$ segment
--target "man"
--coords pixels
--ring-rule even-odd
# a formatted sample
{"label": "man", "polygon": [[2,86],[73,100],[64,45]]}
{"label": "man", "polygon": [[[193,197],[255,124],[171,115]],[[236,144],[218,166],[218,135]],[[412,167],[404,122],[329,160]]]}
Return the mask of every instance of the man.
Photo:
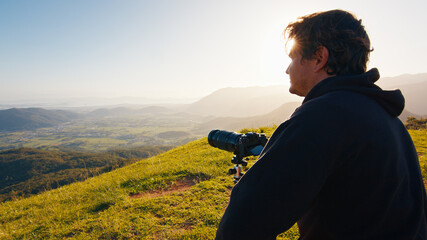
{"label": "man", "polygon": [[369,38],[361,21],[342,9],[312,14],[299,18],[296,22],[289,24],[285,30],[289,39],[295,42],[289,54],[292,60],[286,72],[290,77],[290,92],[305,97],[301,107],[296,110],[290,119],[279,126],[269,140],[258,160],[232,190],[229,204],[219,225],[216,239],[275,239],[277,235],[287,230],[298,222],[301,240],[402,239],[427,239],[426,222],[426,196],[416,151],[408,133],[397,117],[404,109],[404,99],[399,90],[385,92],[373,83],[380,78],[376,68],[366,72],[366,65],[371,50]]}

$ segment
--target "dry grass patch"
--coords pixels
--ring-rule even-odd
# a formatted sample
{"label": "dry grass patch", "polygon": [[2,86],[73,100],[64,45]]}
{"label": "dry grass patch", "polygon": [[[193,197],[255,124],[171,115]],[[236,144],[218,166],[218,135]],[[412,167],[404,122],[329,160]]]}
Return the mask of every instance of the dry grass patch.
{"label": "dry grass patch", "polygon": [[177,192],[185,191],[190,189],[193,186],[201,181],[200,177],[190,176],[183,179],[180,179],[176,181],[170,186],[168,188],[155,190],[147,192],[136,194],[131,194],[130,197],[134,199],[137,198],[144,198],[144,197],[148,198],[152,198],[159,197],[171,194]]}

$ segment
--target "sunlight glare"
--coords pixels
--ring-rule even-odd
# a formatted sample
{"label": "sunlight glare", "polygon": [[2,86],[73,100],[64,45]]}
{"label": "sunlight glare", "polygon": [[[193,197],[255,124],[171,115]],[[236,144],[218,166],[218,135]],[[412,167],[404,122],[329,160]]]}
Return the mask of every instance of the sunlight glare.
{"label": "sunlight glare", "polygon": [[295,42],[294,38],[290,38],[289,40],[289,37],[286,41],[285,46],[285,50],[287,55],[289,56],[292,49],[295,43]]}

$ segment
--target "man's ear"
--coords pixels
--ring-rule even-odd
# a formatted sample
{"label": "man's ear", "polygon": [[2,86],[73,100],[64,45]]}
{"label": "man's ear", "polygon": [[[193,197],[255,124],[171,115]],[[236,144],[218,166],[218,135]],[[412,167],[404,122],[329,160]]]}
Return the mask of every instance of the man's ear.
{"label": "man's ear", "polygon": [[315,72],[318,72],[325,69],[326,71],[326,64],[328,60],[329,56],[329,52],[327,48],[324,46],[320,46],[317,50],[315,56],[315,60],[316,60],[314,68]]}

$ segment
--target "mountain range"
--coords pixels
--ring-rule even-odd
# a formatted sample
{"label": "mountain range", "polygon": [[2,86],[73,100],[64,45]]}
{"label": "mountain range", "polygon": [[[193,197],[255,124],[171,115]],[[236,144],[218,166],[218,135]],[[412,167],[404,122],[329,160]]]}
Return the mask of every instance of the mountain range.
{"label": "mountain range", "polygon": [[302,98],[291,94],[288,91],[288,87],[284,86],[272,86],[268,87],[257,87],[235,88],[226,88],[218,90],[194,103],[189,106],[185,111],[197,114],[221,117],[249,117],[259,115],[266,114],[278,108],[285,103],[292,102],[302,101]]}
{"label": "mountain range", "polygon": [[[177,113],[182,116],[187,114],[189,119],[193,119],[200,123],[198,129],[204,131],[209,128],[215,127],[229,129],[239,129],[249,127],[270,126],[285,121],[302,102],[302,98],[289,94],[287,86],[271,86],[266,87],[226,88],[218,90],[191,104],[155,105],[140,107],[135,106],[129,107],[108,107],[98,108],[85,113],[73,111],[57,110],[48,110],[41,108],[13,108],[5,110],[0,110],[0,131],[28,130],[45,127],[51,127],[74,119],[81,118],[122,117],[155,114],[163,114],[172,116]],[[391,78],[382,78],[376,83],[384,89],[400,89],[404,95],[406,100],[405,110],[399,118],[404,122],[408,116],[413,116],[419,118],[427,115],[427,73],[410,75],[406,74]]]}

